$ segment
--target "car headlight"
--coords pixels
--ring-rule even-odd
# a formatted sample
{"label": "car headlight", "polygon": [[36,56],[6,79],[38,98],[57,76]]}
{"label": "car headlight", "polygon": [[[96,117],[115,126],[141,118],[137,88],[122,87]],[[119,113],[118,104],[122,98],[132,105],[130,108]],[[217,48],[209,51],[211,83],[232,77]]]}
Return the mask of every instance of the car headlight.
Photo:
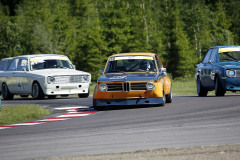
{"label": "car headlight", "polygon": [[83,83],[88,83],[90,79],[90,76],[88,75],[84,75],[83,78]]}
{"label": "car headlight", "polygon": [[102,92],[106,92],[108,90],[108,86],[106,84],[102,83],[99,87],[99,90]]}
{"label": "car headlight", "polygon": [[227,70],[226,73],[227,76],[230,77],[235,77],[235,70]]}
{"label": "car headlight", "polygon": [[53,83],[55,82],[55,78],[51,76],[48,76],[47,78],[47,82],[48,84]]}
{"label": "car headlight", "polygon": [[154,83],[150,82],[149,81],[146,85],[147,90],[155,90],[155,86]]}

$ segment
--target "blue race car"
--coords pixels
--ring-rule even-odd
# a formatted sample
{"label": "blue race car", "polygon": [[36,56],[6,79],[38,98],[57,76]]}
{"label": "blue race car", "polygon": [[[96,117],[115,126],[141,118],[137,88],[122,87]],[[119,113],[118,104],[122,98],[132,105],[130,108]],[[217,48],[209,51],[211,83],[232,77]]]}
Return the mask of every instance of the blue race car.
{"label": "blue race car", "polygon": [[211,47],[207,52],[201,63],[197,64],[195,68],[196,72],[195,76],[197,85],[197,92],[199,96],[207,96],[208,91],[216,90],[215,91],[215,95],[218,96],[224,96],[227,90],[228,91],[240,91],[240,46],[214,46],[216,47]]}

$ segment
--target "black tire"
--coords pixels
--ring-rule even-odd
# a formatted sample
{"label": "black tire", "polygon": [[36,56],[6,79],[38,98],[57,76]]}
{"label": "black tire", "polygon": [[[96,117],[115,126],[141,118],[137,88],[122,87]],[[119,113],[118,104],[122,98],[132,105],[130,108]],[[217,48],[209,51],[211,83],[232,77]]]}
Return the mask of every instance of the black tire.
{"label": "black tire", "polygon": [[102,111],[106,108],[103,106],[94,106],[94,110],[98,111]]}
{"label": "black tire", "polygon": [[222,86],[220,81],[218,77],[216,77],[215,86],[215,95],[218,96],[224,96],[225,95],[226,91]]}
{"label": "black tire", "polygon": [[204,88],[201,84],[200,78],[198,76],[197,81],[197,92],[198,96],[203,97],[207,96],[208,92],[208,90],[204,89]]}
{"label": "black tire", "polygon": [[103,106],[96,106],[96,102],[93,98],[93,106],[94,110],[101,111],[102,111],[106,108]]}
{"label": "black tire", "polygon": [[172,87],[170,90],[170,92],[167,96],[166,94],[166,103],[171,103],[172,101]]}
{"label": "black tire", "polygon": [[58,96],[56,95],[48,95],[48,98],[50,99],[54,99]]}
{"label": "black tire", "polygon": [[163,100],[163,102],[159,105],[161,106],[165,106],[166,100],[166,98],[164,90],[163,91],[163,98],[162,96]]}
{"label": "black tire", "polygon": [[12,100],[14,96],[15,95],[11,94],[7,86],[8,85],[4,83],[2,86],[2,98],[5,100]]}
{"label": "black tire", "polygon": [[44,94],[40,85],[36,82],[34,84],[33,82],[32,91],[32,97],[35,99],[43,99],[44,98]]}
{"label": "black tire", "polygon": [[89,97],[90,89],[89,87],[88,89],[88,93],[78,94],[79,98],[85,98]]}

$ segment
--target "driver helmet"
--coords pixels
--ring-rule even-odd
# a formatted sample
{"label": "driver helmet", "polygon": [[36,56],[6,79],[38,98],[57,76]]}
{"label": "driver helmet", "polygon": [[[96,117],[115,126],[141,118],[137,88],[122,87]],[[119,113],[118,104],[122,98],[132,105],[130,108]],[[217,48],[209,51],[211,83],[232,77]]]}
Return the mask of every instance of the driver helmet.
{"label": "driver helmet", "polygon": [[151,67],[150,62],[146,60],[142,60],[139,65],[139,68],[143,70],[149,71]]}

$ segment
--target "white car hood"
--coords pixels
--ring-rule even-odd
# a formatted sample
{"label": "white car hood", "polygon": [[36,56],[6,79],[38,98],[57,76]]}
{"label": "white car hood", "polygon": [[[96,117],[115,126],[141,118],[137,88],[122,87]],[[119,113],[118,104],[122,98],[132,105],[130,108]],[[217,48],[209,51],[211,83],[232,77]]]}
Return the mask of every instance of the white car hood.
{"label": "white car hood", "polygon": [[65,75],[86,75],[84,74],[90,75],[89,73],[73,69],[45,69],[43,70],[38,70],[30,71],[34,74],[38,74],[50,76],[54,76]]}

